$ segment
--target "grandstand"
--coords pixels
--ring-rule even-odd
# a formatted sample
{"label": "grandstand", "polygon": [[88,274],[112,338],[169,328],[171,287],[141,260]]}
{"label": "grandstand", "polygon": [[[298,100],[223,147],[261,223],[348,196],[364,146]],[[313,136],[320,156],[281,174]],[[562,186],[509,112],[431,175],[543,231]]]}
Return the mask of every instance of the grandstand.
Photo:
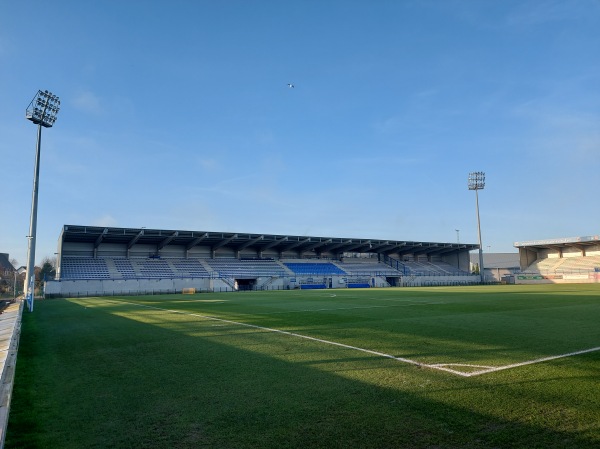
{"label": "grandstand", "polygon": [[520,272],[515,274],[515,282],[531,284],[536,283],[600,283],[600,236],[588,236],[520,242],[515,242],[514,246],[519,249]]}
{"label": "grandstand", "polygon": [[68,296],[180,292],[187,288],[197,291],[225,291],[261,289],[356,288],[423,285],[449,285],[479,283],[479,277],[469,274],[469,251],[479,248],[475,244],[422,242],[369,239],[217,232],[122,228],[65,225],[61,231],[57,256],[57,278],[46,282],[45,291],[46,296]]}

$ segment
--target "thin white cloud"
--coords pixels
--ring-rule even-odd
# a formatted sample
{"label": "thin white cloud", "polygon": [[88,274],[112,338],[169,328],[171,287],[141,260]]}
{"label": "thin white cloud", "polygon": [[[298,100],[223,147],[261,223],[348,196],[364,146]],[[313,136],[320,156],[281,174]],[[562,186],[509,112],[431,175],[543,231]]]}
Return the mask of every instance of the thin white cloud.
{"label": "thin white cloud", "polygon": [[0,56],[1,56],[8,53],[8,45],[5,40],[4,40],[0,38]]}
{"label": "thin white cloud", "polygon": [[103,216],[92,220],[92,225],[95,226],[108,227],[112,227],[116,226],[118,222],[115,218],[108,214],[107,214]]}
{"label": "thin white cloud", "polygon": [[203,170],[212,172],[217,170],[220,166],[220,165],[219,161],[214,158],[198,158],[198,163]]}
{"label": "thin white cloud", "polygon": [[581,162],[590,157],[596,157],[600,152],[600,115],[562,108],[539,101],[532,101],[520,106],[516,111],[516,115],[531,122],[534,127],[532,131],[536,137],[537,150],[546,151],[554,153],[568,153],[570,160]]}
{"label": "thin white cloud", "polygon": [[597,9],[599,4],[592,2],[587,2],[563,0],[548,0],[544,1],[536,0],[531,0],[519,4],[507,17],[507,24],[513,26],[528,26],[560,21],[578,19],[586,16],[589,12],[589,8]]}
{"label": "thin white cloud", "polygon": [[376,151],[369,151],[373,154],[372,156],[356,157],[350,158],[344,161],[348,166],[359,168],[370,167],[407,166],[413,166],[425,162],[425,159],[413,156],[390,156],[386,154],[380,154]]}
{"label": "thin white cloud", "polygon": [[406,119],[402,116],[397,115],[389,117],[383,119],[378,122],[374,123],[373,128],[379,133],[387,134],[391,133],[395,133],[402,129],[406,126]]}
{"label": "thin white cloud", "polygon": [[101,114],[102,110],[100,99],[92,92],[88,91],[83,91],[74,98],[72,102],[74,107],[84,112],[95,114]]}

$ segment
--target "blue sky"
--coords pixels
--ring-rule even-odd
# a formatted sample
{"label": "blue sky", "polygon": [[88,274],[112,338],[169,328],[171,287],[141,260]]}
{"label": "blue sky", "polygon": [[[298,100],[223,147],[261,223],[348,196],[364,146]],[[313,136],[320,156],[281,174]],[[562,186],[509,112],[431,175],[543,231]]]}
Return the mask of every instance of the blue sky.
{"label": "blue sky", "polygon": [[511,252],[515,241],[599,234],[600,216],[598,203],[600,160],[600,2],[595,0],[449,0],[191,1],[34,1],[0,3],[0,151],[3,185],[0,249],[25,265],[36,138],[36,127],[23,116],[37,89],[47,89],[61,98],[61,109],[55,127],[43,131],[36,261],[54,254],[63,224],[452,242],[459,241],[477,244],[475,193],[466,189],[469,171],[486,171],[486,186],[479,196],[484,251]]}

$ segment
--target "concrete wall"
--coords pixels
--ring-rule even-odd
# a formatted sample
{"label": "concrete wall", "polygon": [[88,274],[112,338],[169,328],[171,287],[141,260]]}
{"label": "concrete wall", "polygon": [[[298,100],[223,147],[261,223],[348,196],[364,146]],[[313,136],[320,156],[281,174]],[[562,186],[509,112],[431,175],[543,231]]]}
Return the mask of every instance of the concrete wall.
{"label": "concrete wall", "polygon": [[525,248],[520,248],[519,250],[520,268],[523,272],[526,268],[537,260],[538,260],[538,254],[536,251]]}
{"label": "concrete wall", "polygon": [[471,285],[480,283],[480,275],[474,275],[466,276],[403,276],[401,280],[401,286],[407,287],[430,286]]}
{"label": "concrete wall", "polygon": [[527,273],[521,274],[515,274],[515,284],[550,284],[555,283],[559,284],[582,283],[600,283],[600,272],[588,272],[590,273],[576,274],[565,274],[547,275]]}
{"label": "concrete wall", "polygon": [[16,366],[21,326],[21,320],[24,307],[24,301],[18,301],[7,306],[0,316],[0,345],[2,349],[0,353],[0,448],[3,448],[5,439],[10,410],[13,386]]}
{"label": "concrete wall", "polygon": [[197,279],[139,279],[117,280],[73,280],[47,281],[45,284],[44,293],[46,297],[75,296],[101,296],[122,294],[126,295],[164,293],[180,293],[185,288],[194,288],[198,291],[212,291],[213,287],[212,283],[212,279],[207,278]]}

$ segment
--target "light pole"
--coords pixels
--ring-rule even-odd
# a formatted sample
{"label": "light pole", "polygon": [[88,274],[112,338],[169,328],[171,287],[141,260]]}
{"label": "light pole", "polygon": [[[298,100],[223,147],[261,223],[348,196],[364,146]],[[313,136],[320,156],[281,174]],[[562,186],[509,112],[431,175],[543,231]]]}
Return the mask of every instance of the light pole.
{"label": "light pole", "polygon": [[460,230],[459,229],[455,229],[457,236],[457,244],[461,243],[460,242],[459,234]]}
{"label": "light pole", "polygon": [[484,281],[484,270],[483,259],[482,246],[481,231],[479,211],[478,196],[478,191],[485,187],[485,172],[470,172],[468,179],[468,186],[469,190],[474,190],[476,195],[476,203],[477,223],[478,229],[479,251],[479,270],[481,282],[482,284]]}
{"label": "light pole", "polygon": [[26,110],[26,118],[38,126],[36,152],[35,160],[31,211],[30,220],[30,228],[28,238],[28,252],[26,274],[24,284],[24,292],[26,292],[26,298],[30,312],[33,312],[35,273],[35,256],[37,216],[38,191],[42,127],[50,128],[55,123],[60,103],[59,98],[46,90],[44,91],[39,90],[31,102]]}

